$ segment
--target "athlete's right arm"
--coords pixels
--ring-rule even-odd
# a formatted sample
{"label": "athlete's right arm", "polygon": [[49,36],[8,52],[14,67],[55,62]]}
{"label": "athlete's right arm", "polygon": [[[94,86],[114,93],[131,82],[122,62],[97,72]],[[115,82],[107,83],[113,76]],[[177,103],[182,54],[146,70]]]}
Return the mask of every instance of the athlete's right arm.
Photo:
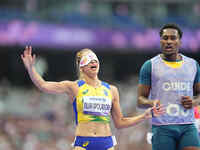
{"label": "athlete's right arm", "polygon": [[151,85],[151,61],[149,60],[145,62],[141,68],[139,76],[139,80],[137,98],[138,107],[146,108],[151,107],[158,105],[160,105],[160,104],[159,100],[149,100],[148,98],[150,93]]}
{"label": "athlete's right arm", "polygon": [[21,59],[22,59],[26,69],[27,69],[28,72],[30,77],[33,82],[38,88],[44,92],[54,94],[62,93],[66,93],[71,95],[73,92],[72,88],[75,86],[75,82],[71,81],[52,82],[46,81],[39,75],[35,69],[34,65],[35,63],[35,55],[32,56],[32,47],[30,46],[26,46],[26,47],[23,54],[21,55]]}
{"label": "athlete's right arm", "polygon": [[112,111],[111,111],[113,122],[114,120],[114,124],[117,129],[126,128],[137,124],[145,120],[145,119],[149,119],[149,118],[153,117],[152,114],[154,114],[154,117],[160,116],[161,115],[165,113],[165,109],[161,106],[157,107],[157,110],[156,107],[149,108],[142,114],[135,116],[136,115],[129,117],[124,117],[121,110],[120,106],[120,102],[119,93],[117,87],[116,87],[112,85],[111,84],[112,99],[113,97],[112,104]]}

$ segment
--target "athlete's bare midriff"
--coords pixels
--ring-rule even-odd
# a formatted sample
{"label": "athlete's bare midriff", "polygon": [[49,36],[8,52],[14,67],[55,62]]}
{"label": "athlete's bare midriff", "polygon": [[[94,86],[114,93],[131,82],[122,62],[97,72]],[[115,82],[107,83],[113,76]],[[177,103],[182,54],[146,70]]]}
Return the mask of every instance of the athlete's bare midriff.
{"label": "athlete's bare midriff", "polygon": [[86,123],[79,123],[76,128],[76,132],[75,135],[78,136],[87,136],[98,137],[109,136],[113,135],[111,133],[111,131],[109,123],[105,123],[93,122],[88,122]]}

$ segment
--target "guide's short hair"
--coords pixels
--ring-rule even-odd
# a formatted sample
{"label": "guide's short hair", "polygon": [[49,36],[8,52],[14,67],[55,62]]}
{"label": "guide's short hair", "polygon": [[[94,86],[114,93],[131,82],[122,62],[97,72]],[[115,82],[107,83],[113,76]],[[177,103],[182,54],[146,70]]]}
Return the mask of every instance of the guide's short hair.
{"label": "guide's short hair", "polygon": [[170,29],[168,28],[173,29],[177,30],[180,38],[181,40],[183,33],[182,31],[177,24],[171,23],[167,23],[169,24],[165,24],[160,30],[160,38],[162,36],[164,28],[165,29]]}

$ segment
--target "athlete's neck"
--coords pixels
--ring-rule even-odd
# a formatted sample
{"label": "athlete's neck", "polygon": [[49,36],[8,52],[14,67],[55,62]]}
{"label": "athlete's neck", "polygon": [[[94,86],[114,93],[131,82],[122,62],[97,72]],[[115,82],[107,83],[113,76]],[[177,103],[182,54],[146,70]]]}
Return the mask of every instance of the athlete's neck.
{"label": "athlete's neck", "polygon": [[83,80],[89,85],[94,86],[92,87],[96,87],[100,86],[101,81],[99,80],[97,76],[93,78],[87,77],[89,76],[84,76]]}
{"label": "athlete's neck", "polygon": [[160,55],[162,59],[167,60],[165,61],[170,61],[175,62],[173,61],[178,61],[182,60],[182,58],[180,54],[176,53],[177,54],[170,55],[166,55],[162,54]]}

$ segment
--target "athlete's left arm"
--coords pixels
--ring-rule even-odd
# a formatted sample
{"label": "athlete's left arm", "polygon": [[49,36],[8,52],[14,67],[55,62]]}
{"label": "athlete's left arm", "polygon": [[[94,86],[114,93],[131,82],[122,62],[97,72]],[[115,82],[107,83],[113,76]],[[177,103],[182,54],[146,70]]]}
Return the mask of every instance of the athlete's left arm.
{"label": "athlete's left arm", "polygon": [[200,67],[198,63],[197,64],[197,71],[194,82],[193,90],[194,96],[192,98],[188,96],[183,96],[182,99],[182,105],[185,107],[183,108],[190,109],[198,105],[200,105]]}
{"label": "athlete's left arm", "polygon": [[155,111],[156,108],[153,107],[148,109],[142,114],[136,116],[128,117],[124,117],[121,111],[119,100],[119,94],[118,90],[115,86],[111,86],[112,96],[113,97],[112,104],[112,110],[111,112],[115,127],[118,129],[122,128],[126,128],[137,124],[143,121],[152,117],[152,112],[154,112],[154,115],[157,116],[158,116],[164,113],[164,110],[161,105],[159,111]]}

